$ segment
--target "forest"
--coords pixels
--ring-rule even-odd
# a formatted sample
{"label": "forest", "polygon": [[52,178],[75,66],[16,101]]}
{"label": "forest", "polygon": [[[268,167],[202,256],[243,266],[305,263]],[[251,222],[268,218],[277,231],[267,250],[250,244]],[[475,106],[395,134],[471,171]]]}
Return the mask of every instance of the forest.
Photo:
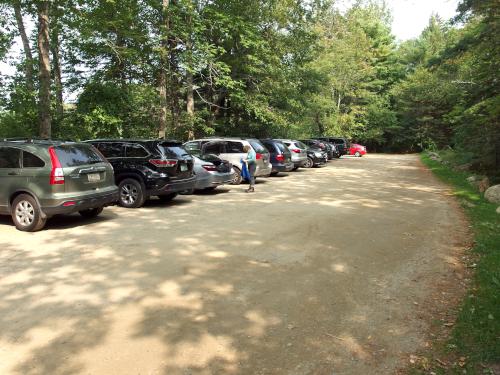
{"label": "forest", "polygon": [[383,1],[356,0],[350,8],[340,10],[334,0],[293,1],[289,0],[50,0],[0,0],[0,61],[8,61],[8,52],[17,37],[21,40],[19,59],[9,62],[15,65],[15,75],[0,75],[0,137],[47,137],[78,140],[102,137],[156,137],[186,140],[195,137],[217,135],[268,137],[309,137],[321,135],[339,135],[367,145],[371,152],[417,152],[423,150],[453,149],[464,163],[495,177],[500,177],[499,71],[500,57],[499,4],[497,0],[460,0],[455,19],[446,22],[434,14],[418,38],[398,43],[391,33],[391,14]]}

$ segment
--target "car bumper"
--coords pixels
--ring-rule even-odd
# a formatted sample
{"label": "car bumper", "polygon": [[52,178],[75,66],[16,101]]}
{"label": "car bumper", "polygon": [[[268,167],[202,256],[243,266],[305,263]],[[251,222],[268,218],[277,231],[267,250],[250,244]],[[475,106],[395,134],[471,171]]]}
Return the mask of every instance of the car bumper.
{"label": "car bumper", "polygon": [[272,166],[272,173],[285,172],[291,171],[294,167],[294,163],[289,163],[285,164],[276,164]]}
{"label": "car bumper", "polygon": [[207,177],[197,178],[196,183],[194,189],[199,190],[217,186],[231,183],[233,181],[234,173],[220,173],[218,174],[213,174]]}
{"label": "car bumper", "polygon": [[164,195],[174,193],[183,192],[181,191],[191,190],[195,188],[196,181],[196,177],[192,175],[192,177],[180,180],[174,181],[170,181],[168,182],[160,188],[150,190],[147,195]]}
{"label": "car bumper", "polygon": [[258,165],[256,170],[255,177],[268,177],[272,172],[272,166],[270,163],[268,166],[264,167],[262,167]]}
{"label": "car bumper", "polygon": [[80,211],[90,209],[102,207],[110,205],[116,202],[119,196],[118,191],[118,187],[114,191],[103,194],[96,195],[79,199],[72,199],[68,198],[53,206],[44,206],[42,205],[41,209],[44,216],[48,217],[59,214],[69,214]]}

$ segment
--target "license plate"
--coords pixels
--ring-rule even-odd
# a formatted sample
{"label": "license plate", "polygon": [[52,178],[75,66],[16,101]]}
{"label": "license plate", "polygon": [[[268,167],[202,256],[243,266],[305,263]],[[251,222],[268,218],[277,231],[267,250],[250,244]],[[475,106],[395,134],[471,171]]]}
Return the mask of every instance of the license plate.
{"label": "license plate", "polygon": [[86,176],[88,176],[88,180],[89,182],[93,182],[100,181],[100,174],[98,173],[91,173]]}
{"label": "license plate", "polygon": [[184,172],[188,170],[188,166],[186,164],[182,164],[180,165],[180,169],[183,173]]}

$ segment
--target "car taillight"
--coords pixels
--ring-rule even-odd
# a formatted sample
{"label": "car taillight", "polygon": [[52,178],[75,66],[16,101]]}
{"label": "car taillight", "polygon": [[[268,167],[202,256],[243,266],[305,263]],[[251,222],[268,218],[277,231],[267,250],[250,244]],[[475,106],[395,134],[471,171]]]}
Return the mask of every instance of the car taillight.
{"label": "car taillight", "polygon": [[278,161],[283,162],[284,160],[285,159],[283,154],[280,154],[276,156],[276,158]]}
{"label": "car taillight", "polygon": [[202,165],[203,168],[208,171],[217,171],[217,169],[215,165]]}
{"label": "car taillight", "polygon": [[49,153],[52,167],[50,175],[50,185],[54,185],[63,184],[65,183],[64,173],[61,164],[57,155],[54,147],[52,146],[50,147],[49,148]]}
{"label": "car taillight", "polygon": [[150,159],[149,162],[157,167],[171,167],[176,166],[178,161],[174,159]]}
{"label": "car taillight", "polygon": [[263,154],[259,153],[256,153],[256,159],[259,160],[263,158]]}
{"label": "car taillight", "polygon": [[301,152],[301,150],[299,149],[292,149],[291,151],[295,153],[296,153],[300,154]]}

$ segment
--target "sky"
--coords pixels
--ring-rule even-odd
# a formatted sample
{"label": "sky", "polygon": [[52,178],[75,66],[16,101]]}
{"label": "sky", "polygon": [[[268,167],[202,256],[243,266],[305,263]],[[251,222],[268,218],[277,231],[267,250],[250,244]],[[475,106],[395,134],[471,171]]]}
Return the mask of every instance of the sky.
{"label": "sky", "polygon": [[[392,14],[393,18],[392,30],[397,40],[402,41],[417,37],[427,25],[429,19],[432,14],[438,14],[444,19],[448,19],[454,17],[459,0],[385,0]],[[11,60],[16,60],[22,53],[21,49],[22,47],[20,40],[16,40],[16,42],[13,46],[9,55]],[[6,62],[0,62],[0,74],[5,75],[12,75],[15,69]],[[339,0],[339,4],[341,8],[347,8],[354,0]],[[27,29],[34,26],[26,22]]]}
{"label": "sky", "polygon": [[385,0],[391,11],[393,19],[392,30],[397,39],[401,41],[417,37],[427,25],[429,18],[433,13],[437,13],[442,18],[447,20],[455,16],[459,0]]}

